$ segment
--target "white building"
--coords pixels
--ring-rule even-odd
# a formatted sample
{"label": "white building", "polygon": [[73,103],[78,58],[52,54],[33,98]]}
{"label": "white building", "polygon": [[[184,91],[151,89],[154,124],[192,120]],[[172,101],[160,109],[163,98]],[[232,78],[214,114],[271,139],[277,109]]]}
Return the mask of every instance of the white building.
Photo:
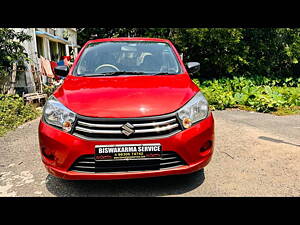
{"label": "white building", "polygon": [[34,76],[31,71],[31,67],[34,66],[36,70],[39,70],[40,56],[42,56],[48,60],[58,62],[61,58],[61,56],[72,56],[76,59],[80,46],[77,45],[77,32],[76,28],[14,28],[15,31],[23,31],[32,37],[30,41],[25,41],[23,44],[30,59],[30,61],[27,65],[27,69],[25,72],[18,74],[18,79],[16,85],[16,89],[19,89],[19,92],[31,93],[37,91],[36,84],[35,86]]}

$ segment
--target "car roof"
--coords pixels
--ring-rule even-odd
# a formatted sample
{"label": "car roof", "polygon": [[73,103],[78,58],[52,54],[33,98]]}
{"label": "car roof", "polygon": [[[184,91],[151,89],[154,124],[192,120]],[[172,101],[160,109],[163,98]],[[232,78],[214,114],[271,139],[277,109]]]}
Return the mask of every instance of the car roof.
{"label": "car roof", "polygon": [[106,38],[91,40],[86,43],[87,44],[99,42],[103,42],[116,41],[144,41],[159,42],[163,42],[170,43],[170,41],[166,39],[157,38],[153,38],[137,37],[119,37],[117,38]]}

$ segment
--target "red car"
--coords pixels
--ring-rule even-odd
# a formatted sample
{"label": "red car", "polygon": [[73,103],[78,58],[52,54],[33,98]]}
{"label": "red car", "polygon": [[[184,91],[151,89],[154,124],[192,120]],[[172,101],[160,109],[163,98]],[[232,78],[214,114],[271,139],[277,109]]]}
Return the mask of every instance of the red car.
{"label": "red car", "polygon": [[110,38],[89,41],[84,45],[70,70],[65,66],[59,66],[55,68],[56,74],[66,77],[63,84],[47,99],[39,126],[39,141],[42,160],[49,173],[60,178],[73,180],[84,179],[120,179],[149,177],[191,173],[200,170],[210,162],[213,153],[214,137],[214,120],[207,101],[196,85],[191,80],[189,75],[199,71],[200,64],[196,62],[187,63],[187,70],[177,51],[171,42],[165,39],[149,38]]}

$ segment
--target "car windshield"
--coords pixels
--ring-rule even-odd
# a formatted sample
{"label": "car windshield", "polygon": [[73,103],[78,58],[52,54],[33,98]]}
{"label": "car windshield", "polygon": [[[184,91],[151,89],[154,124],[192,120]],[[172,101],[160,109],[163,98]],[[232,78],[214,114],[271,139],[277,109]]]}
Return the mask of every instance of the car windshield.
{"label": "car windshield", "polygon": [[80,58],[74,71],[74,75],[81,76],[121,75],[122,74],[130,75],[145,74],[176,74],[181,73],[181,68],[175,55],[169,44],[162,42],[136,41],[113,41],[111,42],[100,42],[89,44],[84,51]]}

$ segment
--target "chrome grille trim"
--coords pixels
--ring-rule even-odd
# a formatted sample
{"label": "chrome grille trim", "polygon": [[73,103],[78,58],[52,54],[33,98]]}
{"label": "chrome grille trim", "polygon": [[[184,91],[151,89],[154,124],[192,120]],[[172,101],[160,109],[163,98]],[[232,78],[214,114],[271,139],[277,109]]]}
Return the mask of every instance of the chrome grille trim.
{"label": "chrome grille trim", "polygon": [[[108,128],[119,128],[124,124],[110,124],[112,125],[106,124],[100,124],[90,123],[79,121],[78,120],[78,124],[90,127]],[[136,123],[137,124],[131,124],[135,127],[153,126],[158,126],[168,124],[172,122],[174,122],[177,120],[174,118],[169,120],[161,122],[144,123],[140,124]]]}
{"label": "chrome grille trim", "polygon": [[178,127],[178,124],[174,124],[172,125],[168,125],[164,127],[159,128],[145,129],[139,130],[135,130],[135,133],[143,133],[158,132],[170,130],[174,128]]}
{"label": "chrome grille trim", "polygon": [[91,127],[107,128],[119,128],[124,124],[111,124],[113,125],[105,124],[100,124],[90,123],[79,121],[78,120],[78,124],[81,125]]}
{"label": "chrome grille trim", "polygon": [[116,130],[101,130],[89,129],[77,126],[76,128],[75,126],[75,130],[81,131],[89,133],[102,134],[120,134],[123,132]]}
{"label": "chrome grille trim", "polygon": [[172,118],[174,119],[166,120],[168,121],[158,122],[147,123],[137,124],[133,124],[134,127],[138,127],[151,126],[157,126],[169,124],[169,123],[177,121],[176,120],[176,118]]}
{"label": "chrome grille trim", "polygon": [[[72,132],[73,135],[83,139],[92,140],[139,140],[151,138],[151,139],[162,138],[173,135],[181,131],[181,126],[175,113],[166,115],[158,116],[148,117],[130,118],[100,118],[80,116],[77,117],[74,128]],[[131,132],[128,136],[123,133],[126,131],[126,123],[134,127],[130,128],[135,132]]]}
{"label": "chrome grille trim", "polygon": [[[89,129],[77,126],[75,129],[81,131],[89,133],[102,134],[120,134],[123,132],[116,130],[101,130]],[[178,127],[178,124],[174,124],[172,125],[168,125],[164,127],[159,128],[143,129],[139,130],[135,130],[135,133],[143,133],[158,132],[170,130],[176,127]]]}

